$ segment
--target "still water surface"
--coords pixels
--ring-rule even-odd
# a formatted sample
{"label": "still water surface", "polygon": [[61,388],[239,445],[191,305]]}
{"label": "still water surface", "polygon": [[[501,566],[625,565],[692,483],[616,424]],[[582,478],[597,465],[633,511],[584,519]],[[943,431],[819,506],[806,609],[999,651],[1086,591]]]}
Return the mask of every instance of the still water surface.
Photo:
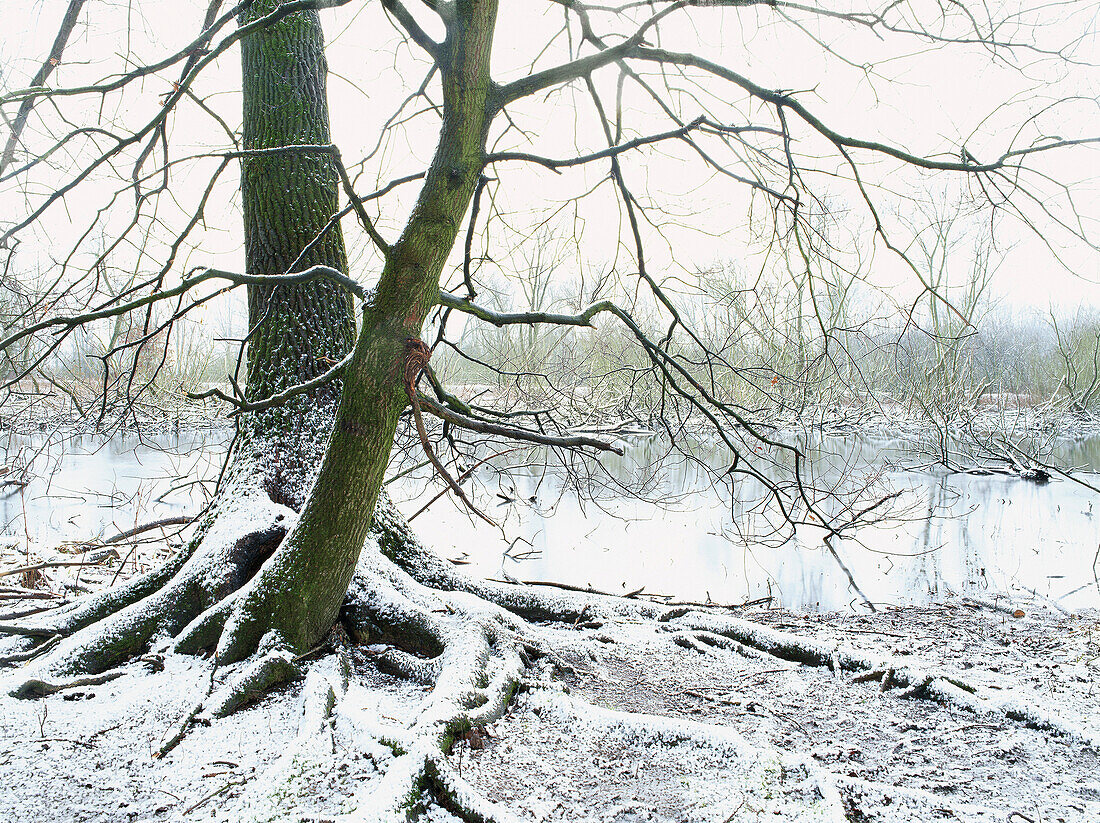
{"label": "still water surface", "polygon": [[[901,442],[880,436],[823,437],[805,445],[819,477],[862,476],[878,470],[883,488],[902,490],[903,518],[860,528],[853,538],[833,543],[834,554],[822,543],[820,530],[802,529],[782,546],[743,540],[753,489],[740,487],[732,507],[729,492],[692,460],[666,461],[651,478],[649,469],[665,448],[655,437],[626,441],[626,456],[602,461],[610,479],[625,482],[648,478],[643,495],[663,506],[604,489],[594,495],[523,452],[523,459],[501,458],[497,470],[479,472],[478,499],[505,534],[473,518],[444,497],[413,522],[419,534],[445,556],[463,562],[468,571],[488,577],[555,581],[620,593],[643,589],[684,599],[735,603],[770,595],[780,605],[804,610],[865,609],[863,595],[878,605],[928,602],[954,593],[983,597],[1034,591],[1068,609],[1099,607],[1100,494],[1057,478],[1045,486],[1002,475],[978,476],[902,468],[922,461]],[[153,519],[197,511],[204,498],[201,483],[216,478],[225,441],[220,435],[185,434],[150,438],[81,436],[44,444],[41,438],[7,437],[2,465],[29,465],[27,486],[0,487],[0,541],[8,554],[31,547],[36,556],[48,556],[59,542],[111,534]],[[439,492],[439,485],[413,475],[389,486],[403,511],[409,516]],[[1062,444],[1059,464],[1100,470],[1100,438]],[[1097,474],[1082,474],[1093,485],[1100,485]]]}

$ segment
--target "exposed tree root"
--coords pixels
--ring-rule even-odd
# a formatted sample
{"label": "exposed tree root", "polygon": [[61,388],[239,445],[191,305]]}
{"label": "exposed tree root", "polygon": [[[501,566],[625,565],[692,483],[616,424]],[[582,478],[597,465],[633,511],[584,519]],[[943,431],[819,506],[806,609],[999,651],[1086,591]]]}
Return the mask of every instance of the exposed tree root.
{"label": "exposed tree root", "polygon": [[898,697],[931,700],[981,714],[999,715],[1035,728],[1050,730],[1100,749],[1100,731],[1088,729],[1083,723],[1071,722],[1031,705],[984,692],[951,673],[917,668],[903,661],[872,658],[848,647],[827,645],[732,616],[618,598],[471,580],[424,548],[390,502],[380,500],[376,525],[379,545],[386,554],[418,581],[430,587],[467,592],[528,620],[545,620],[574,623],[587,617],[614,618],[658,621],[674,634],[674,642],[702,644],[747,657],[765,656],[793,663],[831,668],[836,674],[849,673],[860,679],[882,680],[884,692],[894,688]]}
{"label": "exposed tree root", "polygon": [[171,733],[154,754],[156,758],[163,757],[171,751],[183,740],[191,726],[203,709],[203,702],[198,702],[175,724]]}
{"label": "exposed tree root", "polygon": [[[397,622],[425,627],[440,643],[438,672],[431,692],[404,728],[390,732],[385,741],[395,756],[374,757],[374,772],[364,793],[354,798],[351,807],[354,819],[401,821],[431,816],[430,807],[436,805],[463,821],[512,823],[520,818],[488,797],[456,771],[446,756],[452,745],[503,715],[522,673],[520,633],[534,632],[536,628],[468,595],[433,591],[397,574],[378,556],[360,570],[360,591],[374,593],[366,602],[352,598],[343,616],[358,633],[390,614]],[[944,812],[981,813],[975,820],[993,819],[993,810],[957,806],[937,796],[891,785],[880,785],[832,774],[806,758],[752,745],[730,728],[665,717],[622,712],[597,707],[564,694],[551,683],[530,681],[532,693],[524,699],[545,719],[556,714],[565,727],[617,730],[633,741],[648,741],[658,746],[710,750],[730,764],[744,794],[769,799],[773,792],[794,792],[796,804],[807,798],[814,812],[805,818],[839,823],[849,820],[847,796],[886,795]],[[272,783],[305,789],[320,776],[333,749],[330,717],[346,695],[347,679],[339,656],[328,656],[309,670],[302,696],[303,716],[298,743],[280,759]],[[286,789],[267,802],[257,820],[286,819]],[[364,749],[380,748],[381,739],[356,741]],[[755,812],[747,809],[735,819],[754,819]],[[249,809],[257,808],[257,798],[251,797]]]}
{"label": "exposed tree root", "polygon": [[104,673],[142,654],[158,638],[181,637],[192,641],[189,651],[200,651],[200,635],[190,626],[211,624],[208,614],[219,615],[273,552],[293,520],[294,512],[271,502],[265,493],[241,489],[204,523],[188,547],[161,570],[139,578],[119,590],[100,595],[55,614],[46,614],[27,628],[32,632],[7,658],[15,663],[41,655],[30,664],[25,683],[13,690],[19,697],[46,694],[39,682],[63,688],[78,684],[79,678]]}
{"label": "exposed tree root", "polygon": [[57,693],[66,689],[96,685],[100,685],[122,676],[124,672],[120,670],[116,670],[94,675],[74,677],[64,681],[49,682],[35,678],[30,678],[23,682],[17,689],[12,692],[12,696],[23,698],[28,697],[41,697]]}
{"label": "exposed tree root", "polygon": [[667,621],[667,628],[679,637],[691,637],[697,642],[719,645],[718,638],[732,644],[731,650],[743,653],[745,648],[766,653],[777,659],[806,665],[827,667],[838,673],[855,673],[852,682],[880,681],[883,693],[895,688],[897,697],[912,699],[927,699],[946,705],[951,705],[979,714],[1000,716],[1035,728],[1059,733],[1100,751],[1100,730],[1091,729],[1081,722],[1071,722],[1032,704],[989,693],[948,672],[916,667],[900,660],[873,658],[849,647],[839,645],[831,646],[734,617],[696,612]]}
{"label": "exposed tree root", "polygon": [[466,781],[441,757],[434,756],[427,759],[424,772],[425,784],[438,804],[447,811],[462,820],[471,823],[516,823],[519,819],[506,809],[482,797],[475,788]]}
{"label": "exposed tree root", "polygon": [[755,746],[732,729],[687,720],[607,709],[580,701],[555,690],[542,689],[532,693],[532,701],[542,717],[557,715],[569,725],[582,723],[602,730],[619,732],[634,742],[648,742],[671,747],[691,747],[718,751],[723,761],[737,765],[743,781],[743,791],[758,791],[762,796],[780,790],[783,784],[802,783],[809,792],[818,794],[815,819],[837,823],[846,823],[848,819],[834,776],[805,758]]}
{"label": "exposed tree root", "polygon": [[239,708],[264,696],[274,687],[302,677],[303,673],[291,654],[283,648],[277,647],[264,654],[258,655],[211,696],[206,711],[213,719],[227,716]]}
{"label": "exposed tree root", "polygon": [[31,660],[43,654],[53,648],[63,637],[58,634],[47,639],[36,646],[32,646],[22,651],[14,652],[0,658],[0,665],[11,665]]}
{"label": "exposed tree root", "polygon": [[375,507],[374,532],[380,551],[403,571],[425,587],[443,591],[464,592],[502,608],[511,614],[529,621],[546,621],[576,624],[596,614],[634,619],[658,619],[674,611],[663,605],[644,601],[566,591],[545,587],[506,584],[474,579],[464,575],[422,544],[389,499],[383,496]]}

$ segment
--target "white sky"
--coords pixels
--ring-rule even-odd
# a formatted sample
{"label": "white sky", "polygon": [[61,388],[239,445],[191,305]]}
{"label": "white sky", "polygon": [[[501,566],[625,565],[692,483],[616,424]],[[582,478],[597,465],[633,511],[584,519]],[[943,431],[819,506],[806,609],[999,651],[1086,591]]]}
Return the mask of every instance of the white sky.
{"label": "white sky", "polygon": [[[773,11],[695,8],[673,17],[662,29],[662,46],[705,54],[769,87],[808,90],[800,99],[831,126],[847,134],[887,140],[917,152],[943,151],[963,137],[982,160],[1001,152],[1028,111],[1071,94],[1078,98],[1045,116],[1061,137],[1100,136],[1100,71],[1021,54],[1024,70],[997,64],[982,50],[955,47],[929,50],[918,41],[849,31],[831,21],[811,21],[808,34],[777,23]],[[635,192],[664,207],[669,221],[648,237],[651,271],[675,277],[720,260],[733,260],[751,272],[765,259],[750,241],[749,204],[743,187],[710,175],[683,145],[670,145],[630,157],[623,165]],[[407,47],[397,44],[377,2],[365,2],[322,13],[329,41],[330,97],[335,139],[349,165],[372,148],[380,125],[423,76],[427,66]],[[563,175],[506,164],[495,169],[507,189],[499,201],[516,233],[495,229],[489,252],[503,272],[524,260],[518,238],[543,220],[558,232],[583,224],[581,255],[590,267],[606,266],[618,250],[620,268],[631,268],[617,242],[625,237],[612,191],[606,183],[574,210],[567,202],[603,180],[606,162]],[[122,58],[147,61],[171,51],[196,33],[205,3],[147,2],[88,3],[92,27],[81,25],[51,83],[71,85],[119,68]],[[1007,254],[994,279],[993,292],[1018,306],[1100,304],[1100,254],[1051,231],[1047,236],[1064,265],[1034,235],[1007,219],[999,236]],[[532,137],[508,134],[505,147],[560,157],[604,147],[584,91],[574,89],[529,101],[516,109],[515,119]],[[63,0],[22,3],[0,0],[0,90],[23,86],[45,55],[67,3]],[[528,1],[504,0],[494,55],[498,80],[518,76],[561,22],[559,7]],[[887,252],[866,245],[867,214],[845,186],[825,185],[832,207],[846,214],[834,239],[844,247],[862,240],[858,256],[880,284],[914,284]],[[1100,233],[1100,149],[1086,148],[1043,159],[1045,171],[1073,184],[1083,228],[1095,239]],[[364,175],[361,189],[423,167],[433,149],[436,121],[427,115],[396,135]],[[239,259],[240,221],[233,210],[236,170],[230,170],[198,248],[190,251],[185,265],[228,264],[213,255]],[[866,168],[867,180],[898,191],[900,206],[881,200],[884,219],[913,214],[909,198],[936,200],[946,189],[912,173],[898,173],[895,163],[875,161]],[[1062,44],[1079,32],[1088,32],[1075,54],[1099,59],[1096,3],[1083,0],[1048,8],[1064,20],[1037,33],[1041,42]],[[238,54],[234,49],[197,83],[195,90],[232,125],[239,121]],[[101,201],[89,193],[71,197],[44,228],[39,255],[58,257],[57,239],[72,236]],[[179,69],[146,80],[139,91],[109,101],[105,114],[135,122],[151,113]],[[177,154],[218,140],[218,129],[190,105],[172,119]],[[160,216],[177,224],[193,205],[202,176],[196,169],[173,180],[178,207],[166,204]],[[635,132],[669,129],[640,94],[628,90],[625,101]],[[382,231],[393,238],[415,191],[385,201],[378,220]],[[20,212],[25,201],[0,184],[3,221]],[[954,261],[953,280],[965,274],[970,256],[965,242]],[[565,58],[561,38],[537,65],[541,69]],[[614,74],[610,69],[595,78],[613,101]],[[367,273],[373,261],[360,240],[359,266]],[[729,93],[729,86],[712,82],[705,90],[718,98]],[[840,56],[824,54],[810,35],[828,43]],[[807,139],[802,145],[812,154],[822,148]],[[835,157],[821,162],[825,171],[836,169]],[[1055,199],[1028,206],[1050,205],[1067,214]],[[866,6],[853,0],[829,7]],[[862,66],[873,61],[876,73],[864,73]]]}

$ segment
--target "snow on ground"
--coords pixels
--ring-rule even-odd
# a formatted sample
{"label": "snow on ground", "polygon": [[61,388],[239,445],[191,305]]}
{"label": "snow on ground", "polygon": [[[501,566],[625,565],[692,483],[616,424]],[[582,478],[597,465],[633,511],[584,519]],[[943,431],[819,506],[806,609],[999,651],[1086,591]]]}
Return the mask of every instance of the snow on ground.
{"label": "snow on ground", "polygon": [[[530,672],[530,684],[498,723],[461,736],[447,761],[470,787],[520,821],[846,821],[884,823],[934,820],[1093,823],[1100,820],[1100,753],[1073,739],[1010,720],[881,691],[878,682],[856,683],[827,669],[672,642],[681,629],[673,622],[607,622],[595,629],[543,624],[534,633],[552,652]],[[139,663],[118,680],[34,701],[0,698],[0,818],[11,823],[122,823],[126,821],[366,820],[365,796],[396,759],[386,739],[399,739],[425,702],[427,689],[378,673],[366,647],[350,649],[352,678],[330,731],[320,730],[303,711],[303,684],[295,684],[224,720],[193,728],[180,745],[160,760],[153,753],[208,686],[209,661],[167,655],[165,671],[147,673]],[[993,694],[1041,707],[1084,729],[1100,729],[1100,613],[1069,617],[1025,602],[1022,619],[991,608],[956,602],[931,607],[894,609],[871,615],[798,615],[782,611],[755,611],[750,619],[827,644],[842,643],[870,655],[899,657],[923,668],[942,667]],[[426,816],[441,823],[455,818],[434,806]],[[312,664],[321,672],[331,659]]]}
{"label": "snow on ground", "polygon": [[[700,720],[739,732],[754,745],[807,756],[836,777],[852,820],[982,819],[973,807],[989,807],[989,820],[1007,820],[1014,811],[1024,820],[1100,822],[1100,753],[1066,737],[1028,728],[1020,723],[881,692],[878,682],[856,683],[825,668],[799,666],[765,657],[746,658],[719,651],[690,652],[667,642],[644,626],[605,626],[593,643],[577,639],[572,655],[562,661],[569,670],[563,676],[575,696],[609,708]],[[1089,729],[1100,728],[1100,621],[1095,613],[1077,618],[1041,612],[1017,620],[1001,612],[959,604],[924,608],[904,608],[867,616],[845,615],[797,616],[780,610],[756,613],[755,620],[827,643],[840,642],[871,654],[894,655],[926,667],[943,666],[964,679],[1034,706],[1037,702]],[[491,753],[470,752],[470,761],[494,761]],[[677,820],[652,807],[653,820]],[[531,813],[530,819],[571,819]],[[519,709],[504,722],[522,722]]]}

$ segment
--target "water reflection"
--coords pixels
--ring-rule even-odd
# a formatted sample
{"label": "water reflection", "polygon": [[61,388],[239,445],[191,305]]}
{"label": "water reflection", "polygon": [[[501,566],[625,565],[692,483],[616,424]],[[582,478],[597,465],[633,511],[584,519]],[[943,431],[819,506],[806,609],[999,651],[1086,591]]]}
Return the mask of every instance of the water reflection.
{"label": "water reflection", "polygon": [[[1100,607],[1100,588],[1092,575],[1100,538],[1093,510],[1100,510],[1095,492],[1059,479],[1042,486],[1006,476],[948,475],[904,468],[919,461],[897,437],[808,437],[799,443],[812,459],[814,477],[822,486],[867,475],[904,492],[901,519],[862,527],[849,538],[826,547],[820,529],[800,528],[787,541],[760,542],[773,531],[757,505],[762,488],[752,480],[716,480],[707,466],[728,466],[728,456],[699,443],[686,458],[670,459],[668,445],[658,437],[632,440],[622,457],[606,456],[596,489],[559,470],[543,450],[510,449],[479,474],[478,498],[506,536],[464,513],[445,496],[414,521],[415,529],[443,555],[468,563],[468,570],[488,577],[556,581],[621,593],[642,589],[686,599],[733,603],[769,596],[792,609],[865,609],[844,568],[870,600],[878,604],[921,603],[956,593],[988,597],[995,593],[1031,589],[1067,608]],[[0,488],[0,542],[44,554],[61,541],[120,530],[156,518],[196,510],[205,495],[196,481],[216,478],[225,438],[186,433],[139,443],[133,438],[71,438],[42,449],[42,439],[9,438],[2,464],[15,467],[30,461],[27,486]],[[414,474],[389,486],[404,512],[412,514],[439,491],[438,483]],[[1070,465],[1100,467],[1100,438],[1061,445],[1059,459]],[[779,450],[772,456],[778,464],[790,458]],[[618,484],[629,485],[638,496],[624,494]]]}
{"label": "water reflection", "polygon": [[9,470],[0,480],[0,545],[7,550],[30,551],[40,556],[50,553],[59,543],[109,536],[144,522],[199,511],[218,472],[226,442],[225,436],[210,432],[188,432],[140,437],[133,435],[106,438],[90,434],[52,439],[5,434],[0,464]]}
{"label": "water reflection", "polygon": [[[504,481],[494,476],[482,500],[497,499],[488,512],[503,523],[509,542],[519,538],[538,553],[520,562],[511,561],[501,536],[443,499],[414,523],[420,533],[447,556],[461,559],[483,576],[555,581],[620,593],[643,589],[684,599],[734,603],[770,596],[794,610],[866,609],[859,591],[875,604],[921,603],[958,593],[988,598],[999,592],[1031,590],[1068,608],[1100,607],[1100,588],[1092,572],[1100,537],[1093,515],[1096,493],[1065,480],[1039,485],[1013,477],[954,474],[901,468],[921,461],[897,437],[808,437],[799,443],[811,460],[817,485],[828,486],[841,477],[875,476],[887,488],[905,490],[895,519],[861,527],[847,539],[824,545],[823,530],[800,526],[791,539],[763,544],[759,537],[775,536],[758,505],[763,489],[752,481],[734,482],[732,504],[728,486],[714,486],[713,475],[695,460],[665,461],[659,476],[646,477],[644,472],[668,452],[658,438],[632,442],[623,457],[608,456],[601,462],[613,479],[625,483],[641,479],[648,502],[606,493],[589,502],[557,474],[526,463],[512,466]],[[1100,440],[1063,444],[1057,458],[1067,465],[1100,465]],[[425,494],[411,481],[396,490],[412,503]],[[712,449],[705,462],[727,466],[726,456]],[[781,451],[775,455],[777,464],[790,458]]]}

